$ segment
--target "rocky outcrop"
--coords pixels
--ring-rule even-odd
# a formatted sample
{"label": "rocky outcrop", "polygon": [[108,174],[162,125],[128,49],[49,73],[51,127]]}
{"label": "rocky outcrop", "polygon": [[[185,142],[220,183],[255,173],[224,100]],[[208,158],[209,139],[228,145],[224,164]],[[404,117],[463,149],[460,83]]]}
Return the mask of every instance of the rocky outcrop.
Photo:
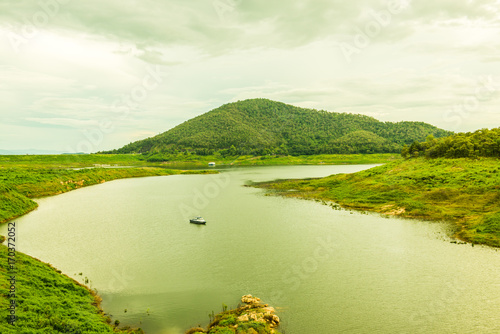
{"label": "rocky outcrop", "polygon": [[240,322],[245,322],[252,321],[264,323],[268,323],[271,328],[277,328],[279,325],[280,319],[275,313],[275,309],[267,304],[262,304],[260,298],[254,297],[251,295],[246,295],[241,298],[241,302],[247,305],[245,305],[240,307],[240,309],[246,311],[236,319]]}
{"label": "rocky outcrop", "polygon": [[262,304],[261,299],[250,295],[246,295],[241,298],[241,303],[236,309],[223,312],[214,316],[213,320],[206,331],[200,328],[194,328],[185,332],[190,334],[197,333],[207,333],[209,334],[218,333],[225,329],[224,333],[247,334],[252,334],[256,333],[261,334],[280,334],[277,330],[280,322],[279,318],[275,313],[275,309],[267,304]]}

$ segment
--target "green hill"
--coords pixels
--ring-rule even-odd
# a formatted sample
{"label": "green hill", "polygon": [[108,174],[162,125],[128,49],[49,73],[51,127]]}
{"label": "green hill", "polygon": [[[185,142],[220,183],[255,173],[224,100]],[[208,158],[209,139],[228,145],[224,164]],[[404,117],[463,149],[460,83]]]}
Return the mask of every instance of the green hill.
{"label": "green hill", "polygon": [[174,153],[180,151],[188,151],[201,155],[209,155],[218,151],[230,155],[255,155],[278,154],[302,155],[317,154],[362,153],[389,153],[400,152],[403,145],[424,140],[429,134],[437,138],[447,136],[452,133],[422,122],[381,122],[371,117],[356,114],[340,113],[301,108],[265,99],[252,99],[227,104],[185,122],[168,131],[153,137],[131,143],[119,149],[108,153]]}

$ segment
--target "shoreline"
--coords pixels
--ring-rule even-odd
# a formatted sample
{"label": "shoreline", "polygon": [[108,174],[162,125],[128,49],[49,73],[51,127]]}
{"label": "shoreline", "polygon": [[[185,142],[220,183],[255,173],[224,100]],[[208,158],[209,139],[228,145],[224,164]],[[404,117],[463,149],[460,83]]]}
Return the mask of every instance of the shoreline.
{"label": "shoreline", "polygon": [[[124,169],[112,169],[104,168],[69,170],[57,170],[57,173],[46,168],[42,169],[29,169],[31,170],[17,169],[11,173],[16,177],[19,173],[22,182],[12,183],[7,182],[0,187],[0,197],[3,201],[0,205],[0,225],[7,223],[28,213],[36,209],[39,205],[33,199],[43,198],[57,195],[81,188],[121,179],[157,176],[164,176],[184,174],[214,174],[218,171],[202,170],[175,170],[156,167],[133,167]],[[37,179],[48,177],[44,180],[40,181]],[[36,182],[31,182],[34,178]]]}
{"label": "shoreline", "polygon": [[[121,179],[160,176],[199,174],[216,174],[216,171],[201,170],[197,171],[189,170],[172,170],[160,168],[150,168],[138,167],[140,168],[127,169],[127,174],[104,173],[100,179],[94,180],[87,178],[88,175],[79,175],[79,181],[75,182],[71,180],[67,181],[57,180],[50,185],[58,185],[55,187],[44,187],[43,195],[35,197],[27,197],[16,191],[11,187],[2,187],[10,193],[14,192],[18,196],[22,196],[30,201],[26,203],[34,203],[34,205],[25,208],[25,210],[14,216],[9,217],[1,222],[0,225],[7,224],[22,216],[31,212],[38,208],[38,203],[34,199],[46,198],[90,186],[98,185],[103,183]],[[104,311],[101,306],[102,299],[96,291],[59,270],[52,265],[39,259],[24,253],[15,251],[16,257],[31,259],[23,262],[32,263],[36,262],[38,266],[47,267],[47,272],[54,274],[65,280],[70,280],[73,286],[77,286],[85,290],[87,295],[92,297],[92,301],[91,305],[95,308],[96,312],[101,318],[103,324],[109,328],[109,332],[133,334],[144,334],[143,330],[139,328],[133,328],[129,326],[118,328],[119,321],[112,324],[111,319]],[[8,270],[0,270],[0,276],[8,274]],[[3,253],[7,247],[0,243],[0,249]],[[89,169],[75,171],[83,174],[91,169]],[[60,188],[68,184],[72,185],[70,188],[62,189]],[[24,299],[29,304],[33,297]],[[6,259],[0,266],[7,265]],[[0,191],[0,196],[4,194]],[[8,310],[5,306],[3,309]],[[54,306],[46,306],[52,308]]]}
{"label": "shoreline", "polygon": [[172,157],[172,161],[149,161],[141,155],[129,154],[49,155],[0,155],[0,177],[4,180],[0,187],[0,225],[22,216],[36,209],[38,205],[33,199],[56,195],[83,187],[117,179],[150,176],[159,176],[179,174],[197,174],[218,173],[218,170],[208,169],[208,161],[215,161],[217,166],[225,168],[229,166],[252,166],[331,165],[382,164],[401,159],[397,153],[375,154],[344,154],[293,156],[237,156],[227,157],[186,155],[181,153]]}
{"label": "shoreline", "polygon": [[443,159],[425,160],[421,158],[390,163],[357,173],[332,175],[324,178],[283,180],[255,183],[248,186],[267,189],[270,194],[329,202],[344,208],[372,212],[405,218],[444,222],[455,228],[454,238],[473,244],[481,244],[493,247],[500,247],[500,184],[498,172],[498,158],[485,158],[477,160],[465,159]]}
{"label": "shoreline", "polygon": [[[49,264],[29,255],[17,251],[11,252],[5,244],[0,244],[0,277],[10,284],[9,290],[1,289],[5,298],[0,299],[1,308],[0,313],[3,321],[0,321],[0,332],[10,333],[35,330],[43,331],[72,332],[82,330],[93,333],[111,333],[144,334],[143,329],[127,327],[118,328],[119,321],[113,325],[110,317],[106,315],[101,307],[101,297],[93,290]],[[16,319],[12,325],[7,320],[7,314],[13,315]],[[13,311],[6,306],[14,305]],[[42,319],[39,314],[43,314]]]}

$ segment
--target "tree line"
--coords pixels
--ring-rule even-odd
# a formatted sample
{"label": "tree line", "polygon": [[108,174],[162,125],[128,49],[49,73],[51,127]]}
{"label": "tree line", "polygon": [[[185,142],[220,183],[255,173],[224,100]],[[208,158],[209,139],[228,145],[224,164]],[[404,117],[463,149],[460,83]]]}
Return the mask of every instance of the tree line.
{"label": "tree line", "polygon": [[401,152],[403,157],[408,158],[422,156],[430,158],[446,157],[447,158],[465,158],[488,157],[500,157],[500,128],[482,129],[474,132],[460,133],[450,136],[442,138],[436,138],[430,134],[424,143],[416,141],[409,145],[405,145]]}

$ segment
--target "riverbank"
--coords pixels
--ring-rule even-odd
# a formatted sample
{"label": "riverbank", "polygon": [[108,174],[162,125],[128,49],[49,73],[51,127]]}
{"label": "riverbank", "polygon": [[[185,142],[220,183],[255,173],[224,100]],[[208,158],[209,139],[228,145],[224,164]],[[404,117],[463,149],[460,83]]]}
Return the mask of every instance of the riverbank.
{"label": "riverbank", "polygon": [[[112,318],[104,313],[100,306],[101,299],[96,292],[62,273],[51,265],[38,260],[20,252],[11,253],[5,245],[0,244],[0,308],[0,332],[6,334],[25,333],[100,333],[145,334],[141,328],[119,327],[119,319]],[[267,304],[263,304],[259,298],[246,295],[241,298],[242,305],[232,310],[225,309],[222,313],[212,315],[211,321],[206,330],[198,327],[190,329],[186,333],[199,333],[218,334],[222,333],[279,334],[278,329],[280,319],[275,313],[275,309]],[[15,319],[12,325],[9,319]],[[12,314],[16,318],[9,318]]]}
{"label": "riverbank", "polygon": [[378,212],[382,214],[421,219],[445,221],[453,223],[455,228],[455,237],[473,244],[483,244],[500,248],[500,169],[499,160],[494,158],[466,159],[431,159],[419,158],[409,160],[397,161],[353,174],[340,174],[318,179],[294,180],[284,180],[254,184],[253,186],[274,190],[276,194],[287,196],[326,201],[335,208],[339,205],[345,208]]}
{"label": "riverbank", "polygon": [[232,310],[224,310],[221,313],[211,316],[211,322],[206,330],[199,327],[189,329],[186,334],[204,333],[211,334],[229,334],[233,333],[244,334],[280,334],[277,329],[280,322],[279,316],[275,315],[275,309],[267,304],[263,304],[260,299],[251,295],[246,295],[241,298],[242,305]]}
{"label": "riverbank", "polygon": [[399,154],[394,153],[392,154],[326,154],[321,155],[283,156],[270,155],[264,156],[233,156],[221,157],[220,155],[212,156],[207,156],[187,155],[183,154],[163,156],[150,156],[147,161],[156,161],[163,165],[172,166],[180,166],[192,164],[199,167],[205,166],[210,162],[215,162],[216,166],[261,166],[284,165],[337,165],[360,164],[374,164],[390,162],[403,159]]}
{"label": "riverbank", "polygon": [[177,174],[196,174],[217,173],[214,171],[207,171],[203,170],[195,171],[189,171],[177,170],[154,167],[110,168],[90,168],[78,169],[62,168],[51,165],[46,166],[30,167],[21,166],[0,168],[0,179],[3,180],[0,186],[0,223],[4,223],[15,218],[25,214],[35,209],[39,205],[32,199],[42,197],[55,195],[83,187],[123,178],[172,175]]}
{"label": "riverbank", "polygon": [[[6,334],[27,333],[118,333],[141,334],[145,333],[140,329],[118,328],[119,319],[112,319],[103,313],[100,307],[100,297],[92,290],[70,278],[51,266],[20,252],[10,253],[5,245],[0,245],[0,307],[0,332]],[[11,311],[17,318],[13,325],[9,324]],[[9,308],[15,300],[15,308]],[[16,263],[7,261],[14,258]],[[15,280],[11,280],[14,275]]]}
{"label": "riverbank", "polygon": [[283,156],[270,155],[262,156],[231,156],[211,155],[205,156],[183,153],[165,155],[119,154],[91,154],[73,155],[69,154],[57,155],[0,155],[0,166],[5,167],[54,168],[83,168],[99,166],[110,167],[162,167],[166,166],[180,168],[189,167],[206,168],[209,162],[215,162],[217,167],[230,165],[234,166],[273,165],[349,164],[366,164],[385,163],[402,159],[398,153],[376,154],[325,154],[321,155]]}

